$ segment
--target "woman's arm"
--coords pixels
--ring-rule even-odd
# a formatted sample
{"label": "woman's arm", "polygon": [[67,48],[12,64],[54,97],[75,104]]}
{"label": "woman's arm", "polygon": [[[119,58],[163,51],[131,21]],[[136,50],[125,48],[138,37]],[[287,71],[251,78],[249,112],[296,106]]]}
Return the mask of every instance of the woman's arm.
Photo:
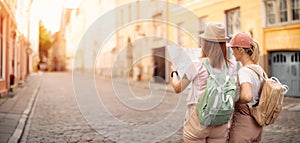
{"label": "woman's arm", "polygon": [[241,84],[241,91],[240,96],[238,102],[239,103],[244,104],[248,103],[252,101],[252,96],[253,98],[252,93],[252,87],[251,83],[247,82],[245,82]]}
{"label": "woman's arm", "polygon": [[189,85],[191,81],[187,79],[186,75],[184,73],[184,75],[180,81],[179,78],[177,74],[173,74],[173,77],[171,82],[174,90],[176,94],[177,93],[180,93]]}

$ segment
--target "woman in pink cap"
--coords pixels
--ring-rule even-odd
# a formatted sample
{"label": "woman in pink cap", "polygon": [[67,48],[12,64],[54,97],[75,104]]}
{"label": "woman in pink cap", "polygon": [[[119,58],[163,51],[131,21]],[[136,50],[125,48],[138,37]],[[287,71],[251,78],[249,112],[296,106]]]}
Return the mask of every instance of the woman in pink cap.
{"label": "woman in pink cap", "polygon": [[[206,88],[209,73],[204,64],[199,57],[199,60],[191,62],[187,67],[182,77],[179,77],[177,71],[173,71],[171,74],[172,79],[171,82],[174,89],[176,93],[179,93],[186,89],[186,87],[192,82],[190,93],[186,99],[187,103],[187,109],[186,116],[184,124],[183,131],[184,142],[191,143],[225,143],[228,139],[228,124],[226,123],[220,125],[212,126],[204,126],[200,124],[198,117],[198,111],[196,107],[197,102],[201,99]],[[214,22],[207,23],[207,25],[203,34],[200,35],[201,40],[202,56],[201,58],[206,60],[210,64],[213,69],[215,73],[220,73],[225,66],[229,70],[227,74],[231,77],[234,72],[236,63],[234,60],[229,60],[227,56],[227,51],[226,42],[228,39],[225,35],[225,28],[222,24]]]}
{"label": "woman in pink cap", "polygon": [[233,56],[234,56],[236,60],[241,62],[243,66],[238,72],[238,94],[239,98],[235,105],[235,110],[233,115],[232,122],[230,130],[229,141],[231,143],[260,142],[263,128],[257,124],[256,120],[250,115],[249,107],[256,106],[258,103],[260,90],[263,83],[263,79],[258,76],[254,71],[244,66],[251,66],[256,68],[262,74],[264,70],[258,63],[259,60],[260,50],[257,42],[253,41],[249,34],[243,33],[238,33],[234,35],[230,42],[230,46],[233,52]]}

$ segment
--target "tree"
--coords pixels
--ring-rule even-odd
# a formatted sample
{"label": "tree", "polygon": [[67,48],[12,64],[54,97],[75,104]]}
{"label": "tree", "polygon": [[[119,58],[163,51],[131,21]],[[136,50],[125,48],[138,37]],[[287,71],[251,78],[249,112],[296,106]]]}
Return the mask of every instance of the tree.
{"label": "tree", "polygon": [[46,28],[42,22],[40,20],[39,27],[39,57],[42,61],[43,58],[48,58],[48,51],[51,47],[53,43],[53,40],[50,33]]}

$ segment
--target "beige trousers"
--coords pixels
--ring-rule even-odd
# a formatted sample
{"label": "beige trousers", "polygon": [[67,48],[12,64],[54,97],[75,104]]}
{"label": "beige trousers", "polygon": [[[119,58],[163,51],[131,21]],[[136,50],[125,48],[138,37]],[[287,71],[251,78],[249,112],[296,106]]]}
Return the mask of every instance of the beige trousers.
{"label": "beige trousers", "polygon": [[208,142],[215,143],[226,143],[228,138],[228,124],[226,124],[215,126],[204,126],[200,125],[198,117],[198,112],[196,108],[196,106],[193,106],[188,109],[185,122],[184,125],[183,132],[184,142],[189,143],[210,143]]}

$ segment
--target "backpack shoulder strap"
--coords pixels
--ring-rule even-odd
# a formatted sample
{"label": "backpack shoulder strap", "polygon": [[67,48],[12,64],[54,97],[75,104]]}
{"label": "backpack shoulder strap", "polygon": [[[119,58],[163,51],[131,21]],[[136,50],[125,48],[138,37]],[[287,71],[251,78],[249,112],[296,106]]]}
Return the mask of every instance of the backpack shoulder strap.
{"label": "backpack shoulder strap", "polygon": [[201,58],[201,60],[203,63],[205,67],[209,73],[210,74],[214,74],[213,70],[209,63],[207,58]]}
{"label": "backpack shoulder strap", "polygon": [[244,66],[252,70],[259,76],[263,78],[264,80],[268,79],[268,77],[266,73],[265,72],[264,70],[262,75],[259,71],[258,71],[256,67],[249,65]]}

